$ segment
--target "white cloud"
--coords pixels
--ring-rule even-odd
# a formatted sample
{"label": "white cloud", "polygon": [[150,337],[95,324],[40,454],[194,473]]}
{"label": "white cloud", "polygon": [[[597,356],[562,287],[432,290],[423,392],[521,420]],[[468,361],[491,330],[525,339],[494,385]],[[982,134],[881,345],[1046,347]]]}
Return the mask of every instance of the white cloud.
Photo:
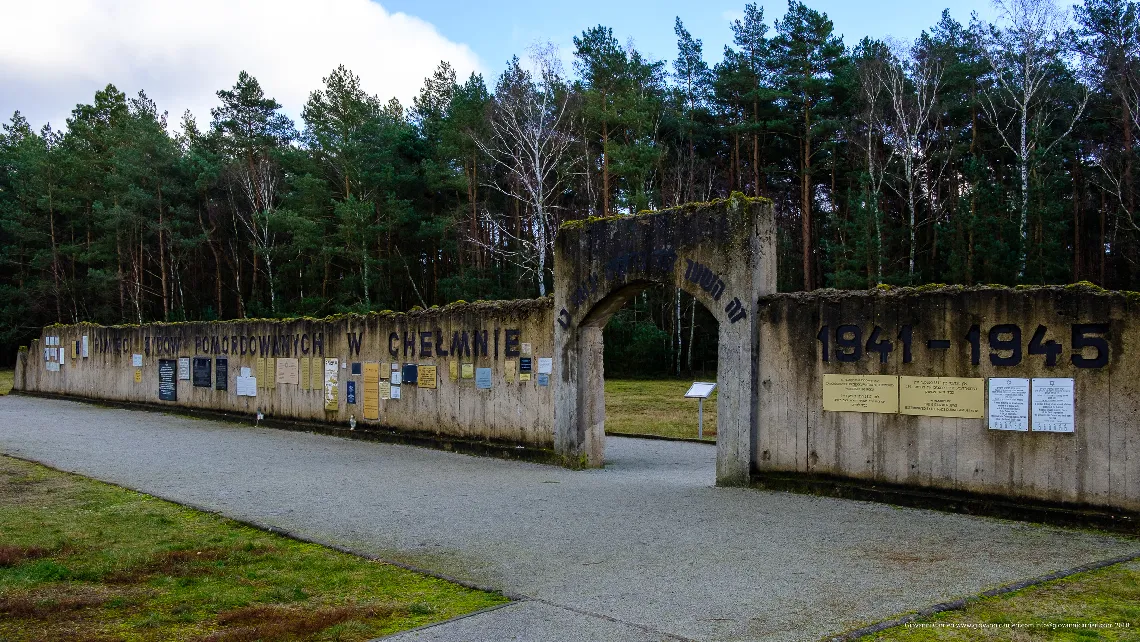
{"label": "white cloud", "polygon": [[339,63],[360,75],[364,89],[386,101],[395,95],[406,107],[441,60],[450,61],[461,79],[483,67],[468,46],[447,40],[429,23],[404,13],[391,13],[369,0],[56,0],[3,2],[6,26],[0,42],[0,121],[6,122],[17,108],[37,127],[50,120],[57,129],[77,103],[90,103],[96,91],[110,82],[130,97],[142,89],[176,120],[189,108],[202,126],[209,121],[209,109],[217,104],[215,91],[232,86],[243,68],[257,78],[266,94],[277,99],[296,121],[308,96]]}

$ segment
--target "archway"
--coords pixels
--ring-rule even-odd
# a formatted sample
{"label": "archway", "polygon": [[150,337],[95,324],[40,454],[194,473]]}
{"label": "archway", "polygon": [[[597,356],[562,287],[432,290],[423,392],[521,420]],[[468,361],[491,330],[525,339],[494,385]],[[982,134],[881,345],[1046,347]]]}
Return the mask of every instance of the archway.
{"label": "archway", "polygon": [[629,216],[610,217],[568,223],[559,230],[555,247],[555,355],[559,380],[555,393],[555,448],[569,464],[596,467],[604,465],[604,378],[602,330],[611,316],[633,296],[654,282],[680,288],[700,300],[713,314],[719,324],[717,482],[722,485],[744,485],[749,478],[756,423],[757,354],[756,303],[759,297],[775,291],[774,221],[771,201],[734,195],[730,199]]}

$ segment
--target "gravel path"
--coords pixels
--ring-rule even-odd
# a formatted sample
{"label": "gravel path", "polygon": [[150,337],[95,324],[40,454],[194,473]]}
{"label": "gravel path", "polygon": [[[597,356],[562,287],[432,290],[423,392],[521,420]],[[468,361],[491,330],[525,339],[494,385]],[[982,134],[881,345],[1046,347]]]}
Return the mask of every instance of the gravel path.
{"label": "gravel path", "polygon": [[1006,583],[1136,551],[1140,543],[1123,538],[981,518],[803,495],[713,487],[715,448],[702,444],[611,438],[607,444],[607,469],[584,472],[404,447],[22,396],[0,397],[0,451],[264,525],[504,591],[527,601],[397,637],[402,640],[811,640]]}

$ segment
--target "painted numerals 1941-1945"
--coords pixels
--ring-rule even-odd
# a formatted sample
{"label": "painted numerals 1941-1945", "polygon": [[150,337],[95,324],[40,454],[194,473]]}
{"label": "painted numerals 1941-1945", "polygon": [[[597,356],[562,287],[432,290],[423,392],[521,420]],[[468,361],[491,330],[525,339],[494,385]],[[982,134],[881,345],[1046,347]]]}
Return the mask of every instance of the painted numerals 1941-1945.
{"label": "painted numerals 1941-1945", "polygon": [[[903,363],[912,363],[914,333],[912,325],[904,325],[894,337],[880,326],[874,326],[864,340],[864,330],[857,324],[842,324],[833,329],[828,325],[822,326],[816,338],[822,345],[822,361],[829,362],[833,356],[837,361],[846,363],[857,362],[867,355],[877,353],[881,363],[887,363],[890,353],[896,349],[896,339],[901,350]],[[988,357],[991,365],[1008,367],[1020,365],[1023,359],[1024,334],[1017,324],[1002,324],[991,326],[985,334],[978,324],[974,324],[962,338],[969,347],[972,366],[981,365],[983,336],[987,341],[990,351]],[[1070,344],[1071,350],[1069,360],[1076,368],[1102,368],[1108,364],[1110,355],[1109,337],[1109,325],[1103,323],[1071,324]],[[1044,366],[1056,367],[1064,351],[1063,344],[1050,338],[1047,326],[1039,325],[1033,333],[1027,347],[1027,355],[1044,357]],[[953,344],[950,338],[926,340],[927,350],[949,350]]]}

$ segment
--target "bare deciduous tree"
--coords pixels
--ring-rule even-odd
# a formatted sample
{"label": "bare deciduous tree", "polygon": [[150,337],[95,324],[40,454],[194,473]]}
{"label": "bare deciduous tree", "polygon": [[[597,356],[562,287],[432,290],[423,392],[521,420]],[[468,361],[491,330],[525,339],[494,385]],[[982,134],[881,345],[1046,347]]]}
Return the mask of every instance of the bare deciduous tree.
{"label": "bare deciduous tree", "polygon": [[[1018,162],[1020,179],[1020,274],[1024,274],[1028,239],[1029,172],[1033,154],[1039,150],[1044,154],[1070,134],[1082,115],[1088,102],[1088,91],[1074,104],[1064,104],[1051,95],[1056,86],[1049,78],[1056,73],[1064,49],[1068,15],[1051,0],[993,0],[999,15],[999,24],[990,26],[985,35],[985,54],[993,70],[994,90],[984,94],[982,104],[987,116],[999,134],[1005,147],[1014,154]],[[1063,133],[1046,142],[1041,139],[1056,122],[1068,120]]]}
{"label": "bare deciduous tree", "polygon": [[496,181],[487,181],[484,185],[520,202],[525,211],[518,233],[502,223],[501,218],[484,212],[483,219],[493,232],[489,241],[473,238],[467,240],[487,248],[535,277],[540,297],[546,294],[545,280],[559,218],[556,201],[569,177],[565,164],[573,138],[565,130],[569,94],[562,79],[561,67],[554,44],[531,46],[529,58],[533,71],[524,69],[515,58],[498,81],[493,101],[489,140],[474,139],[477,145],[508,176],[507,187]]}

